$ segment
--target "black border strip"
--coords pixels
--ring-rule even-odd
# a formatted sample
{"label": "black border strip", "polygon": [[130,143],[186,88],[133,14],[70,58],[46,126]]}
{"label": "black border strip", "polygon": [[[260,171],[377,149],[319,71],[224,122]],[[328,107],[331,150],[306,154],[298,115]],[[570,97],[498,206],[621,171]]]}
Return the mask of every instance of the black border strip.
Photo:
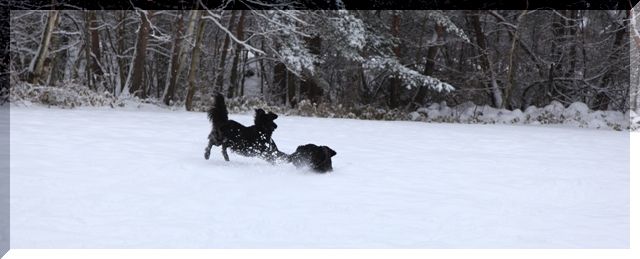
{"label": "black border strip", "polygon": [[283,8],[283,3],[286,9],[321,9],[326,10],[339,9],[410,10],[441,9],[454,10],[468,9],[495,10],[548,9],[556,9],[605,10],[629,10],[640,0],[575,0],[571,1],[553,0],[495,0],[489,1],[467,0],[331,0],[266,0],[252,1],[234,0],[225,5],[226,0],[96,0],[92,1],[82,0],[6,0],[13,9],[92,9],[96,10],[105,9],[133,9],[132,3],[136,8],[157,10],[164,9],[187,9],[202,8],[197,4],[201,1],[207,8],[218,8],[224,5],[226,9],[264,9]]}

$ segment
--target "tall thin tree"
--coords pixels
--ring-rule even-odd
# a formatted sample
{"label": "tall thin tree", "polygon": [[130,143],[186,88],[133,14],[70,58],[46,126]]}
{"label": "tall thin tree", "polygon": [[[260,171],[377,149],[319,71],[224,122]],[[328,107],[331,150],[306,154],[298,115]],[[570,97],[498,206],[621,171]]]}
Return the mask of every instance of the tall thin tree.
{"label": "tall thin tree", "polygon": [[48,13],[48,17],[46,22],[45,27],[41,35],[41,40],[35,55],[30,64],[28,71],[28,81],[32,83],[39,83],[42,79],[47,77],[43,73],[44,71],[45,61],[48,57],[49,47],[54,29],[58,21],[59,17],[59,10],[49,10]]}
{"label": "tall thin tree", "polygon": [[153,16],[154,10],[137,10],[137,12],[140,17],[140,22],[133,61],[125,87],[132,94],[140,98],[145,98],[146,96],[145,90],[143,84],[143,80],[145,63],[148,38],[150,31],[150,18]]}
{"label": "tall thin tree", "polygon": [[196,19],[198,22],[197,34],[195,40],[194,49],[193,47],[191,62],[188,75],[188,86],[186,99],[185,104],[186,111],[190,111],[194,108],[192,104],[194,95],[196,91],[196,80],[197,66],[200,62],[200,47],[204,31],[205,24],[203,19],[201,20],[202,11],[197,11],[197,15]]}
{"label": "tall thin tree", "polygon": [[[235,44],[235,50],[234,57],[232,63],[230,78],[230,83],[227,95],[228,98],[233,98],[238,90],[238,82],[239,84],[238,75],[238,64],[241,53],[242,47],[240,44]],[[244,34],[245,10],[242,10],[240,16],[236,30],[236,38],[241,41],[244,39]]]}
{"label": "tall thin tree", "polygon": [[[216,90],[222,92],[223,90],[224,73],[226,61],[226,58],[230,42],[230,36],[226,33],[225,37],[221,52],[221,56],[218,65],[216,69],[216,77],[214,85]],[[232,31],[235,20],[237,10],[232,10],[230,19],[227,27],[228,31]]]}

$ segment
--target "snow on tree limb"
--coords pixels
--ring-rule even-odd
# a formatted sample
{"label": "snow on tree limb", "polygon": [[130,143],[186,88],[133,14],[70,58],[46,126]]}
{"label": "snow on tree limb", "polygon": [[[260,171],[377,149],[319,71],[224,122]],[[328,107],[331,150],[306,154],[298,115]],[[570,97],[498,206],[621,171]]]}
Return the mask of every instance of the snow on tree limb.
{"label": "snow on tree limb", "polygon": [[452,33],[464,40],[465,42],[469,42],[469,39],[463,30],[461,29],[450,20],[442,11],[438,10],[432,10],[428,11],[428,16],[433,19],[434,19],[436,23],[444,27],[447,32]]}
{"label": "snow on tree limb", "polygon": [[449,84],[433,77],[424,75],[401,64],[397,59],[388,57],[378,56],[373,56],[364,63],[364,67],[368,69],[389,71],[393,77],[401,78],[408,89],[423,85],[440,92],[444,91],[449,92],[455,90],[455,88]]}
{"label": "snow on tree limb", "polygon": [[[216,26],[220,29],[233,40],[233,41],[247,49],[253,52],[261,54],[265,54],[263,53],[265,52],[252,46],[247,43],[247,40],[244,41],[237,39],[233,32],[229,31],[226,27],[227,26],[222,25],[219,20],[221,18],[220,16],[215,14],[208,9],[206,9],[206,11],[208,15],[204,16],[202,16],[202,19],[213,21]],[[204,6],[204,4],[200,1],[199,1],[202,6]]]}

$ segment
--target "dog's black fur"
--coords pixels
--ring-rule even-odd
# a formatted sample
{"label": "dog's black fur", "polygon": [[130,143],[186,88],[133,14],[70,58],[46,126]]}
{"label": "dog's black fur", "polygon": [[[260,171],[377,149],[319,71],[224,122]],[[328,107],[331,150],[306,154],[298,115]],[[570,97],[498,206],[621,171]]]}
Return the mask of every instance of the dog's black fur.
{"label": "dog's black fur", "polygon": [[288,156],[288,161],[292,163],[297,167],[302,167],[307,166],[317,172],[322,173],[328,172],[333,170],[331,157],[335,156],[337,153],[332,149],[326,146],[319,146],[312,144],[305,144],[297,147],[296,151],[292,154]]}
{"label": "dog's black fur", "polygon": [[214,104],[208,111],[208,117],[212,124],[212,130],[208,137],[209,141],[204,153],[205,159],[209,159],[212,146],[221,146],[224,159],[230,161],[227,152],[227,148],[241,155],[253,157],[257,156],[273,163],[276,159],[286,157],[286,155],[278,150],[276,145],[272,138],[272,134],[277,127],[274,121],[278,116],[271,112],[267,113],[261,109],[256,109],[255,114],[254,125],[247,127],[235,121],[228,119],[228,113],[223,95],[218,93],[215,98]]}

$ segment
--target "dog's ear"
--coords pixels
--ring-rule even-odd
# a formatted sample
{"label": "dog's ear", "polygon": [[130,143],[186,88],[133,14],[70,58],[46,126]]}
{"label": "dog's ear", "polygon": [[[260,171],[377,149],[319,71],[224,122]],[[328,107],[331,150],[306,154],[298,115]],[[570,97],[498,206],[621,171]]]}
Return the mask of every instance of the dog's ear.
{"label": "dog's ear", "polygon": [[278,118],[278,115],[274,113],[270,112],[267,114],[269,117],[269,119],[274,120]]}
{"label": "dog's ear", "polygon": [[260,115],[265,114],[265,111],[264,110],[259,108],[260,109],[255,109],[255,111],[256,115]]}
{"label": "dog's ear", "polygon": [[330,148],[326,146],[323,146],[323,147],[325,150],[330,156],[331,157],[335,156],[337,153],[333,150]]}

